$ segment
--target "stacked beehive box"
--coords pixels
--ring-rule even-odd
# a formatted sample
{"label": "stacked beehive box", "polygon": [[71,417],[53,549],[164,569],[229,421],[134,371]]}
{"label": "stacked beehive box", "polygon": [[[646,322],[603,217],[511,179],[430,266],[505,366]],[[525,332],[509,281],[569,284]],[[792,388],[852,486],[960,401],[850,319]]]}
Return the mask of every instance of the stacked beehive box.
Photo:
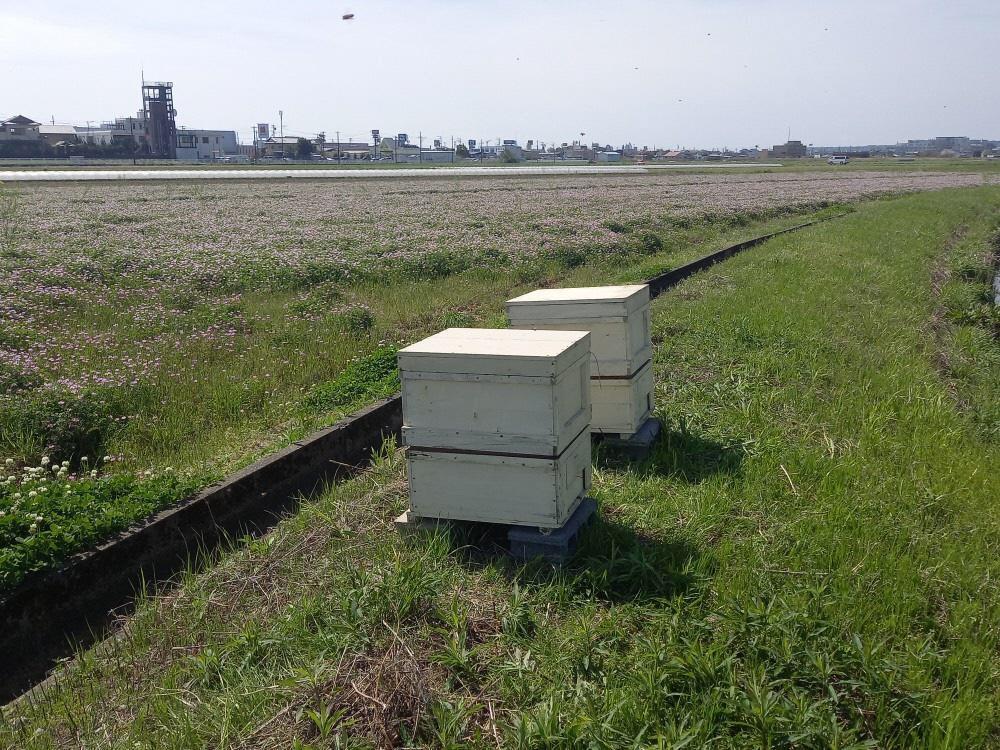
{"label": "stacked beehive box", "polygon": [[626,437],[638,432],[650,417],[653,407],[652,348],[650,330],[650,298],[648,284],[538,290],[507,301],[507,313],[513,328],[540,330],[577,330],[590,332],[592,353],[591,379],[592,431]]}
{"label": "stacked beehive box", "polygon": [[403,398],[403,441],[406,446],[411,513],[415,518],[467,520],[548,528],[560,528],[580,503],[590,484],[590,334],[585,331],[542,331],[479,329],[448,329],[400,351],[398,356]]}

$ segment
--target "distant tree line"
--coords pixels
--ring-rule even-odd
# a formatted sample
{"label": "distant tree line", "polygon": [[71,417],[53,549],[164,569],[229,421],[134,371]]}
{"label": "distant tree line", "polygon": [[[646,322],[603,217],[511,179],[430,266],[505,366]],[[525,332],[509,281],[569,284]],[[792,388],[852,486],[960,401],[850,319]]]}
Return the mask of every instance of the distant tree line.
{"label": "distant tree line", "polygon": [[148,157],[148,148],[145,144],[139,145],[130,139],[107,144],[96,144],[84,142],[75,142],[57,146],[51,145],[44,141],[0,141],[0,158],[64,158],[70,156],[82,156],[96,158],[127,158],[134,155]]}

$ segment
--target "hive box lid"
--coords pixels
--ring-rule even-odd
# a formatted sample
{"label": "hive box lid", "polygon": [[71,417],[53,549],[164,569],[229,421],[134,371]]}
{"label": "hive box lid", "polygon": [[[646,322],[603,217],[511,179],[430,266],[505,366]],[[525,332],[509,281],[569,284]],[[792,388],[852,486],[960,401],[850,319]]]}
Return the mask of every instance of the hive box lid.
{"label": "hive box lid", "polygon": [[398,360],[401,371],[476,374],[539,376],[553,376],[563,371],[590,352],[590,333],[585,331],[498,329],[450,328],[398,351]]}
{"label": "hive box lid", "polygon": [[553,318],[624,317],[647,305],[650,301],[649,286],[644,284],[594,287],[539,289],[507,301],[508,313],[512,319],[525,315]]}

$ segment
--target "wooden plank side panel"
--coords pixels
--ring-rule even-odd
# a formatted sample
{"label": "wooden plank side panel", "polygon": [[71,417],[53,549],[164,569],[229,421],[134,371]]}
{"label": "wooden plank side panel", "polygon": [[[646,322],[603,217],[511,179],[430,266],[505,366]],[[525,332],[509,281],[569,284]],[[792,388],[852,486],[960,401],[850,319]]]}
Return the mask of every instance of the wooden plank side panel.
{"label": "wooden plank side panel", "polygon": [[590,421],[589,388],[583,385],[589,378],[589,356],[585,353],[553,378],[531,378],[403,372],[402,379],[404,414],[403,440],[411,446],[535,454],[549,456],[562,452]]}
{"label": "wooden plank side panel", "polygon": [[494,381],[412,379],[404,377],[402,384],[405,406],[403,435],[405,444],[483,450],[508,450],[512,452],[557,452],[560,435],[552,431],[552,383],[534,384],[498,380]]}
{"label": "wooden plank side panel", "polygon": [[594,432],[604,432],[616,434],[632,434],[640,427],[650,415],[654,407],[652,366],[648,366],[634,378],[627,380],[591,380],[592,419],[590,428]]}
{"label": "wooden plank side panel", "polygon": [[525,458],[428,452],[410,449],[407,458],[410,492],[410,508],[416,516],[423,517],[556,528],[564,523],[590,484],[590,434],[585,430],[567,451],[557,459]]}

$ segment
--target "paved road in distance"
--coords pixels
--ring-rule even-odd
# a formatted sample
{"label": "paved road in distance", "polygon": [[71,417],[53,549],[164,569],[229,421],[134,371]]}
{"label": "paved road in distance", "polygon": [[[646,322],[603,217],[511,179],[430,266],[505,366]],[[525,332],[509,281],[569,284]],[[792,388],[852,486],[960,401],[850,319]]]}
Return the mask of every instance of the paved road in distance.
{"label": "paved road in distance", "polygon": [[50,170],[0,171],[0,182],[191,180],[276,179],[332,179],[491,176],[599,175],[606,174],[649,174],[661,170],[680,169],[781,167],[779,163],[744,163],[730,164],[710,163],[695,165],[690,164],[606,166],[534,166],[512,167],[468,167],[356,169],[190,169],[124,170]]}

